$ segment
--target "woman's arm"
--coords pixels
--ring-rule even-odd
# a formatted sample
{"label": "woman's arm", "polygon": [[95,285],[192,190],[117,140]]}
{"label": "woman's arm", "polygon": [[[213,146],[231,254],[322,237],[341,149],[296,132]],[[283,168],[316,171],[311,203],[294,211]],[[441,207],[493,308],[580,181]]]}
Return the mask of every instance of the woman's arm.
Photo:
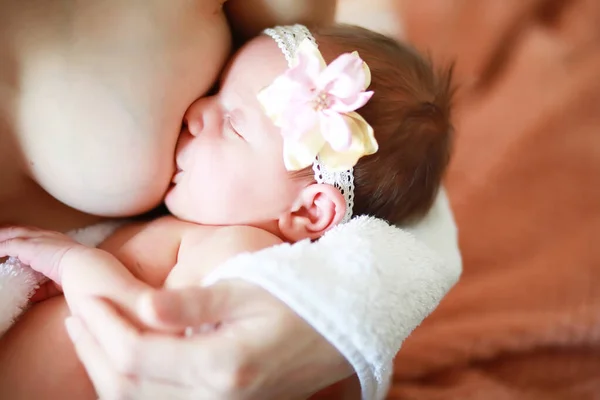
{"label": "woman's arm", "polygon": [[431,212],[419,223],[404,231],[372,218],[360,217],[331,231],[316,243],[302,242],[289,246],[280,246],[249,255],[242,255],[232,259],[208,277],[210,283],[230,278],[238,278],[259,285],[284,302],[311,325],[340,351],[353,366],[360,379],[364,399],[384,398],[392,368],[392,361],[404,340],[436,306],[457,280],[461,271],[460,255],[458,250],[456,229],[445,193],[441,191]]}
{"label": "woman's arm", "polygon": [[[197,334],[189,338],[140,332],[108,305],[93,299],[78,310],[70,333],[78,354],[100,394],[143,399],[149,391],[179,398],[208,398],[271,399],[304,397],[349,376],[351,372],[344,357],[350,362],[361,381],[363,398],[382,399],[386,393],[393,360],[403,340],[434,308],[456,281],[461,271],[451,213],[442,192],[432,213],[412,230],[440,250],[438,254],[410,233],[371,218],[358,218],[333,230],[316,243],[305,242],[277,246],[254,253],[234,257],[208,277],[207,286],[152,293],[142,304],[139,316],[146,324],[160,328],[200,327],[204,324],[216,324],[220,327],[208,335]],[[438,237],[438,231],[444,231],[448,234]]]}
{"label": "woman's arm", "polygon": [[462,268],[462,260],[460,251],[458,245],[458,232],[447,195],[444,188],[441,188],[434,204],[431,209],[425,217],[413,225],[404,228],[411,233],[420,241],[426,245],[437,254],[442,257],[450,273],[453,270],[455,274],[460,275]]}
{"label": "woman's arm", "polygon": [[245,39],[256,35],[266,28],[278,25],[287,25],[297,23],[312,25],[328,24],[334,22],[337,0],[228,0],[225,4],[225,9],[234,32]]}

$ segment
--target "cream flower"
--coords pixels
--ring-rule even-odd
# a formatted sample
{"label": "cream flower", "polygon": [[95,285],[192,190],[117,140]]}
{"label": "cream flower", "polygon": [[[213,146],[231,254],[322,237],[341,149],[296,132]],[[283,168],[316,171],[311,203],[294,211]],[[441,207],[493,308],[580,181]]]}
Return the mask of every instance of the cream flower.
{"label": "cream flower", "polygon": [[318,154],[322,164],[332,170],[347,170],[353,167],[361,156],[372,154],[379,150],[371,127],[355,110],[366,104],[373,95],[373,91],[365,91],[370,83],[370,70],[356,52],[342,54],[327,66],[317,47],[307,38],[300,45],[295,58],[290,68],[270,85],[259,93],[258,99],[269,118],[279,127],[284,138],[284,160],[287,170],[299,170],[311,165]]}

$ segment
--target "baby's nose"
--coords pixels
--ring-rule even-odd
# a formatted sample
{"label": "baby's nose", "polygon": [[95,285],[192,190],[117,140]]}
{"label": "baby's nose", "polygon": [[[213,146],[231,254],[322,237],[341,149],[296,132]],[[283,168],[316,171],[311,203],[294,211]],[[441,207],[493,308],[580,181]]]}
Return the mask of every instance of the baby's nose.
{"label": "baby's nose", "polygon": [[200,134],[202,130],[204,125],[203,120],[202,113],[197,111],[195,112],[190,112],[189,109],[184,116],[184,122],[187,127],[189,132],[192,136],[196,136]]}
{"label": "baby's nose", "polygon": [[202,98],[193,103],[186,112],[184,116],[184,121],[191,135],[196,136],[206,130],[216,129],[220,129],[218,125],[221,119],[220,115],[223,113],[220,110],[219,105],[215,97],[205,97],[207,98]]}

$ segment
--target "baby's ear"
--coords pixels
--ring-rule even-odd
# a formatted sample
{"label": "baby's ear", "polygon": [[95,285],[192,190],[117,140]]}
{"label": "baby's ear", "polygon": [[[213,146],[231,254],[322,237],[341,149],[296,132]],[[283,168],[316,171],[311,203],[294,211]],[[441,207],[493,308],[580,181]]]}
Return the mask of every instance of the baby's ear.
{"label": "baby's ear", "polygon": [[317,239],[322,236],[325,232],[339,223],[343,218],[346,211],[346,203],[344,198],[338,189],[331,185],[325,184],[311,184],[303,189],[296,200],[292,209],[281,215],[278,222],[280,231],[287,241],[294,242],[302,240],[307,238],[312,240]]}

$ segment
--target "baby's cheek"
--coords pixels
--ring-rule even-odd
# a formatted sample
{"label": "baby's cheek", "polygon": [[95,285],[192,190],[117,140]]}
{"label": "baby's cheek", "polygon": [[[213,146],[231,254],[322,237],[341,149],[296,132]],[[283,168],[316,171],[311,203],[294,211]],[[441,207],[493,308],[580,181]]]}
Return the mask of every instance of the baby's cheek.
{"label": "baby's cheek", "polygon": [[[256,212],[261,206],[260,202],[255,201],[257,194],[262,192],[261,185],[244,178],[242,174],[231,171],[225,171],[220,182],[215,182],[213,197],[216,201],[213,205],[214,209],[214,214],[220,219],[219,223],[229,225],[252,222],[256,220]],[[244,168],[251,170],[248,166]]]}

